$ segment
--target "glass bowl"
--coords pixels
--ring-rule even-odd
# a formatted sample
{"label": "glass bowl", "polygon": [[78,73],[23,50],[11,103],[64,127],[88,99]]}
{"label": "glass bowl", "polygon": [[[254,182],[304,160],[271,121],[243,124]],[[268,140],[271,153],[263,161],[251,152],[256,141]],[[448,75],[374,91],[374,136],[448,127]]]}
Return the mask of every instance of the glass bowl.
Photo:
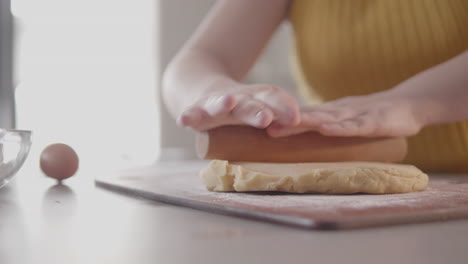
{"label": "glass bowl", "polygon": [[31,131],[21,130],[8,130],[0,128],[0,188],[6,185],[21,167],[26,159],[30,150],[31,144]]}

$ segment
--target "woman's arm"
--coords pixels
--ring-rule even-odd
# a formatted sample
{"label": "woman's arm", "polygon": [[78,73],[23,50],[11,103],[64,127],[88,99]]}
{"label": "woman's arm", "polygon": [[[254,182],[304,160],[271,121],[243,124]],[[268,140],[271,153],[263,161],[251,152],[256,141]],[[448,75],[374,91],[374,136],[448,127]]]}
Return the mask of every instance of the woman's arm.
{"label": "woman's arm", "polygon": [[393,92],[397,96],[400,94],[409,98],[415,102],[415,114],[424,126],[445,123],[449,123],[468,119],[468,51],[466,51],[445,62],[420,73],[407,80],[396,87]]}
{"label": "woman's arm", "polygon": [[316,106],[307,107],[301,110],[301,124],[295,127],[273,126],[269,127],[268,131],[271,136],[284,136],[301,133],[307,131],[314,130],[329,136],[364,136],[368,137],[391,136],[410,136],[419,132],[421,128],[435,124],[448,123],[468,119],[468,50],[451,59],[421,72],[401,83],[397,86],[386,91],[365,96],[347,97]]}
{"label": "woman's arm", "polygon": [[279,24],[285,19],[289,4],[289,0],[223,0],[216,4],[195,33],[169,65],[163,76],[163,94],[166,105],[172,114],[178,118],[181,124],[200,130],[231,123],[245,123],[265,128],[275,118],[280,120],[285,125],[299,122],[299,109],[294,99],[279,88],[267,85],[245,86],[239,82],[249,70]]}

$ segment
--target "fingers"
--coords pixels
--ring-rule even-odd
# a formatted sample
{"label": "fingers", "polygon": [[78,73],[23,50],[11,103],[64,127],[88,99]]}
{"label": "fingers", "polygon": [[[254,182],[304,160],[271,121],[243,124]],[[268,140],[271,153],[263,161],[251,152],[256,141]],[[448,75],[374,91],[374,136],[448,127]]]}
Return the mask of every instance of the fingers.
{"label": "fingers", "polygon": [[245,124],[259,128],[266,128],[275,120],[283,126],[293,126],[298,124],[300,120],[300,114],[299,107],[295,99],[280,88],[264,85],[252,85],[240,88],[234,93],[213,95],[199,101],[191,107],[184,111],[178,119],[178,124],[186,127],[190,127],[196,130],[206,130],[218,126],[236,124]]}
{"label": "fingers", "polygon": [[271,86],[266,86],[257,91],[253,94],[253,98],[265,104],[273,113],[276,121],[280,124],[284,126],[294,126],[300,123],[300,111],[299,106],[295,98],[290,95],[283,90],[277,87]]}
{"label": "fingers", "polygon": [[229,114],[238,103],[240,99],[235,96],[230,94],[225,94],[223,95],[217,95],[211,96],[189,108],[182,113],[177,120],[178,125],[185,127],[190,127],[195,130],[202,131],[222,125],[225,123],[235,124],[233,123],[237,123],[229,118]]}
{"label": "fingers", "polygon": [[406,107],[399,100],[390,101],[386,98],[373,96],[357,97],[346,98],[322,104],[301,108],[301,121],[299,125],[292,127],[285,126],[276,121],[266,129],[271,137],[281,137],[311,131],[316,131],[326,136],[352,137],[350,136],[365,137],[402,136],[415,135],[421,128],[412,116],[411,108]]}
{"label": "fingers", "polygon": [[183,112],[177,119],[177,123],[179,126],[186,127],[192,127],[199,123],[203,118],[203,116],[207,114],[205,112],[198,107],[193,107]]}
{"label": "fingers", "polygon": [[199,131],[203,131],[207,130],[216,126],[216,122],[213,118],[209,116],[209,114],[199,107],[195,106],[183,112],[177,120],[178,125],[184,127],[189,127],[195,130]]}
{"label": "fingers", "polygon": [[274,123],[268,127],[267,130],[268,135],[275,138],[278,137],[283,137],[302,133],[313,130],[312,128],[301,124],[297,126],[288,127],[282,126],[277,123]]}
{"label": "fingers", "polygon": [[205,102],[202,103],[200,107],[210,116],[217,116],[222,114],[229,113],[237,104],[239,100],[236,96],[229,94],[224,94],[226,95],[212,96],[208,97]]}
{"label": "fingers", "polygon": [[345,107],[337,105],[330,103],[326,103],[326,104],[303,107],[301,110],[302,114],[301,118],[304,118],[310,124],[314,123],[318,124],[342,121],[343,120],[348,119],[355,116],[360,114],[359,108],[353,107]]}
{"label": "fingers", "polygon": [[328,136],[377,136],[376,131],[377,123],[380,121],[372,115],[368,114],[367,115],[363,115],[349,119],[334,123],[323,124],[319,126],[318,131],[322,134]]}
{"label": "fingers", "polygon": [[274,115],[272,111],[262,102],[250,98],[250,96],[242,94],[233,95],[212,96],[183,112],[177,121],[180,126],[189,127],[196,130],[201,131],[224,125],[247,124],[259,128],[265,128],[272,122]]}
{"label": "fingers", "polygon": [[244,100],[238,103],[231,113],[233,118],[243,122],[246,124],[259,128],[264,128],[268,126],[272,121],[274,117],[274,113],[267,107],[262,102],[254,100]]}
{"label": "fingers", "polygon": [[270,126],[267,131],[270,136],[275,137],[282,137],[302,133],[308,131],[318,131],[320,126],[324,124],[341,122],[339,121],[350,117],[354,114],[354,110],[343,108],[331,108],[327,106],[324,110],[322,107],[306,107],[301,109],[301,123],[297,126],[284,126],[280,124],[276,123]]}
{"label": "fingers", "polygon": [[294,127],[286,127],[274,128],[278,125],[273,125],[268,127],[267,131],[270,136],[275,137],[281,137],[293,135],[302,133],[310,131],[317,131],[323,135],[328,136],[339,136],[343,137],[358,136],[379,136],[376,133],[376,124],[377,120],[373,119],[368,116],[363,117],[357,117],[337,122],[329,123],[325,123],[315,126],[307,125],[302,123],[298,126]]}

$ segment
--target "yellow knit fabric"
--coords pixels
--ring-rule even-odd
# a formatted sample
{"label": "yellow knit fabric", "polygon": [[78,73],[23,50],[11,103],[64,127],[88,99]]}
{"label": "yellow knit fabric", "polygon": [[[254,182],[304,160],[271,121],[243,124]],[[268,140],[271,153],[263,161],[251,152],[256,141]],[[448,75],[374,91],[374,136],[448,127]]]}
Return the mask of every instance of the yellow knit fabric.
{"label": "yellow knit fabric", "polygon": [[[468,1],[464,0],[295,0],[291,6],[290,17],[295,36],[295,55],[296,77],[304,95],[311,102],[329,101],[345,96],[369,94],[391,88],[419,72],[441,63],[463,52],[468,49]],[[405,162],[413,164],[427,171],[458,172],[468,172],[468,121],[451,124],[427,127],[416,136],[409,138],[409,151]]]}

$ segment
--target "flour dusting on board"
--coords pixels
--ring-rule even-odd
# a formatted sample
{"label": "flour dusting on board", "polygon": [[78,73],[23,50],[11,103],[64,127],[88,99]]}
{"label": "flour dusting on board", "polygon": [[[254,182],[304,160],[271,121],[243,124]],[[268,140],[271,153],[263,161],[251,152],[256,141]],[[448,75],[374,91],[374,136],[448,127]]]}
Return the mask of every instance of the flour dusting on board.
{"label": "flour dusting on board", "polygon": [[343,195],[297,194],[257,192],[251,193],[233,193],[213,192],[206,190],[195,172],[206,164],[202,164],[191,169],[182,171],[161,169],[143,172],[138,176],[133,173],[120,176],[120,180],[113,181],[120,185],[133,189],[157,194],[186,199],[227,207],[281,214],[296,216],[313,215],[319,215],[323,217],[337,216],[345,214],[358,216],[368,214],[378,214],[391,212],[398,213],[419,212],[460,207],[468,208],[468,177],[461,178],[445,177],[432,177],[429,186],[426,190],[419,192],[399,194],[373,195],[363,194]]}
{"label": "flour dusting on board", "polygon": [[244,204],[257,207],[280,209],[294,208],[313,209],[316,211],[327,211],[331,213],[340,209],[344,209],[367,210],[371,208],[388,207],[400,207],[415,208],[435,198],[438,202],[442,201],[448,205],[457,193],[448,192],[446,193],[441,193],[430,187],[424,192],[400,194],[374,195],[361,194],[345,195],[300,194],[262,193],[217,193],[194,189],[190,192],[194,195],[199,195],[203,192],[203,196],[215,203],[228,204]]}

